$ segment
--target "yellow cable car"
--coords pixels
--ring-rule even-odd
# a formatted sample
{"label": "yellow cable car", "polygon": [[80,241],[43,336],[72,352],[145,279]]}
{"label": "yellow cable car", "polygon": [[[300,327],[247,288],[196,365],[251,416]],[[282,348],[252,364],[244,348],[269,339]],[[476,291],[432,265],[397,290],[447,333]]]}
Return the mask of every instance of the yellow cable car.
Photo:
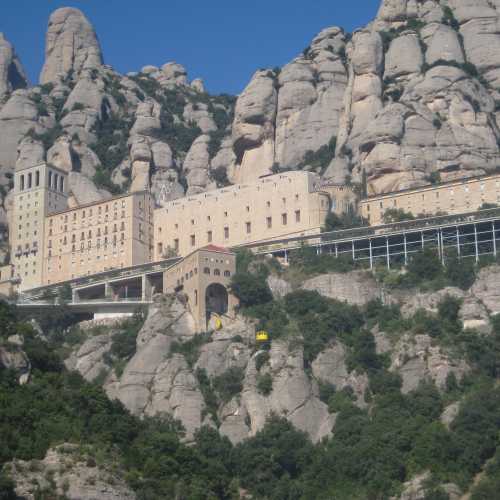
{"label": "yellow cable car", "polygon": [[267,332],[263,330],[256,332],[255,339],[256,337],[256,341],[261,342],[265,342],[269,340],[269,336],[268,332]]}
{"label": "yellow cable car", "polygon": [[214,314],[215,318],[214,326],[216,331],[220,331],[223,327],[222,321],[220,317],[220,316]]}

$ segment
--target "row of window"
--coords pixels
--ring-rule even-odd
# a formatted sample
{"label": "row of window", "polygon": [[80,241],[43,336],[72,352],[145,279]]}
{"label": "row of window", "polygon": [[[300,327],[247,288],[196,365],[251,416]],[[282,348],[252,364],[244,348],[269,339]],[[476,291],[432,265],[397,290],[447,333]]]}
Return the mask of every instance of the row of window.
{"label": "row of window", "polygon": [[[414,193],[406,196],[399,197],[402,201],[404,206],[406,200],[410,204],[411,200],[415,201],[414,198],[418,195]],[[434,193],[437,200],[440,196],[440,192],[444,193],[448,192],[450,196],[455,196],[455,189],[448,189],[450,190],[435,191]],[[467,185],[462,187],[466,196],[470,191],[470,187]],[[479,185],[480,192],[484,191],[485,187],[484,183]],[[379,208],[384,208],[384,202],[379,200]],[[393,206],[397,206],[398,200],[396,199],[392,199]],[[422,201],[425,201],[425,192],[420,195]],[[366,209],[369,213],[370,209],[370,204],[366,204]],[[500,188],[498,180],[496,181],[496,189]],[[388,201],[390,205],[390,199],[385,201]],[[429,195],[433,194],[431,192]]]}
{"label": "row of window", "polygon": [[[189,273],[185,273],[185,275],[179,279],[177,281],[177,285],[179,286],[183,284],[185,280],[186,281],[191,278],[198,273],[198,269],[196,268],[195,267],[193,271],[192,269]],[[210,275],[211,271],[209,267],[205,267],[203,270],[203,274]],[[221,272],[220,269],[214,269],[213,274],[215,276],[221,276]],[[224,277],[229,277],[231,276],[231,272],[229,270],[225,270],[223,273]]]}
{"label": "row of window", "polygon": [[[52,240],[48,240],[49,257],[50,255],[50,249],[52,249]],[[112,241],[115,246],[118,240],[117,235],[114,235]],[[87,248],[92,248],[92,240],[87,240]],[[97,238],[96,248],[100,248],[101,244],[101,240]],[[84,250],[85,246],[85,242],[81,241],[80,245],[80,249]],[[120,241],[123,242],[125,241],[125,234],[121,233]],[[108,243],[108,238],[104,237],[103,243],[105,247]],[[72,243],[72,252],[76,251],[76,245]],[[63,241],[63,245],[67,245],[67,241],[66,236]]]}
{"label": "row of window", "polygon": [[[114,223],[112,231],[114,233],[118,232],[118,225]],[[120,231],[125,231],[125,222],[121,222],[120,227]],[[85,232],[82,231],[80,235],[80,241],[85,240]],[[87,239],[92,239],[92,230],[89,230],[87,234]],[[76,234],[71,235],[71,242],[75,242],[77,238]],[[102,234],[107,235],[108,233],[108,226],[105,226]],[[101,237],[101,228],[98,228],[96,232],[97,237]],[[67,236],[64,235],[63,244],[67,244]],[[49,230],[49,236],[53,236],[53,231],[51,227]],[[64,232],[67,232],[67,226],[64,226]],[[142,231],[142,226],[139,230]],[[49,243],[50,245],[50,240]]]}
{"label": "row of window", "polygon": [[[281,213],[281,225],[288,225],[288,213]],[[273,218],[269,215],[266,219],[266,227],[270,230],[273,226]],[[301,211],[297,209],[294,213],[295,217],[295,222],[300,224],[301,220]],[[248,221],[245,224],[245,230],[248,235],[252,232],[252,222]],[[207,232],[207,242],[211,244],[212,240],[213,233],[211,230]],[[225,226],[224,229],[224,238],[227,239],[229,238],[229,227]],[[175,229],[179,229],[179,224],[175,223]],[[163,228],[159,227],[157,232],[161,233]],[[192,224],[194,225],[194,220],[191,220]],[[195,237],[192,234],[191,238]],[[210,216],[207,216],[209,219],[210,221]],[[194,246],[194,243],[191,244]]]}

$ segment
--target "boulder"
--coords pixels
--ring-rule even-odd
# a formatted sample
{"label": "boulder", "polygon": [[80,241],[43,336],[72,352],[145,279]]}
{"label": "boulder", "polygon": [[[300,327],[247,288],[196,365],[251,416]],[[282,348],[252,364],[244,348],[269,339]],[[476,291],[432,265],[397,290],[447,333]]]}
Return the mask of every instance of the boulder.
{"label": "boulder", "polygon": [[16,90],[10,96],[8,100],[0,110],[0,168],[12,173],[17,157],[18,144],[31,129],[40,134],[45,129],[37,123],[38,117],[38,112],[35,104],[29,97],[29,93],[25,90]]}
{"label": "boulder", "polygon": [[423,57],[418,35],[414,33],[407,33],[394,39],[391,43],[385,59],[385,78],[392,78],[415,73],[419,73],[423,63]]}
{"label": "boulder", "polygon": [[193,143],[183,163],[183,170],[187,181],[188,187],[187,195],[196,194],[200,192],[205,191],[210,182],[209,177],[209,173],[210,159],[208,149],[210,138],[208,135],[200,135]]}
{"label": "boulder", "polygon": [[348,303],[354,305],[363,305],[372,300],[380,297],[381,291],[374,278],[366,272],[360,271],[345,273],[334,273],[324,274],[308,280],[303,283],[302,288],[306,290],[314,290],[324,296]]}
{"label": "boulder", "polygon": [[53,12],[49,18],[48,29],[46,36],[45,59],[40,78],[40,83],[54,82],[69,75],[76,76],[84,69],[92,69],[99,68],[103,62],[100,45],[92,25],[80,10],[74,8],[64,7]]}
{"label": "boulder", "polygon": [[277,92],[275,86],[275,75],[270,71],[259,70],[255,73],[250,82],[238,98],[235,109],[235,116],[232,129],[233,149],[236,154],[236,160],[239,165],[237,177],[241,183],[246,180],[257,179],[260,175],[269,173],[274,161],[274,149],[275,119],[277,103]]}
{"label": "boulder", "polygon": [[5,38],[4,34],[0,32],[0,98],[13,91],[14,90],[27,87],[28,81],[23,67],[10,42]]}
{"label": "boulder", "polygon": [[312,363],[312,371],[315,378],[319,380],[333,385],[339,391],[345,388],[351,388],[355,397],[357,406],[363,408],[367,406],[364,397],[365,392],[368,388],[369,382],[367,375],[363,373],[358,373],[354,371],[349,373],[346,364],[346,348],[339,342],[334,345],[322,351]]}
{"label": "boulder", "polygon": [[136,500],[136,495],[128,486],[124,477],[124,471],[120,470],[118,464],[110,463],[96,465],[96,457],[91,456],[87,450],[82,449],[79,445],[64,443],[48,450],[43,460],[33,460],[29,461],[15,460],[6,464],[4,469],[6,473],[14,482],[16,494],[21,498],[28,500],[34,500],[39,497],[40,492],[53,487],[55,495],[72,500],[94,500],[98,498],[102,500]]}
{"label": "boulder", "polygon": [[45,159],[45,151],[43,145],[40,141],[34,139],[27,135],[19,144],[18,149],[18,155],[15,167],[18,170],[38,165],[44,163]]}
{"label": "boulder", "polygon": [[399,373],[402,379],[402,393],[406,394],[418,388],[421,382],[430,381],[434,382],[440,391],[445,389],[448,376],[452,373],[459,382],[470,369],[468,365],[462,360],[456,360],[452,359],[438,346],[432,345],[431,338],[427,335],[418,335],[412,336],[405,334],[396,344],[391,355],[391,362],[390,371]]}
{"label": "boulder", "polygon": [[489,312],[493,315],[500,313],[500,266],[490,266],[480,270],[475,282],[471,288],[471,293],[482,302]]}
{"label": "boulder", "polygon": [[293,291],[290,283],[283,279],[271,274],[267,279],[267,283],[272,293],[274,298],[277,299],[282,298]]}

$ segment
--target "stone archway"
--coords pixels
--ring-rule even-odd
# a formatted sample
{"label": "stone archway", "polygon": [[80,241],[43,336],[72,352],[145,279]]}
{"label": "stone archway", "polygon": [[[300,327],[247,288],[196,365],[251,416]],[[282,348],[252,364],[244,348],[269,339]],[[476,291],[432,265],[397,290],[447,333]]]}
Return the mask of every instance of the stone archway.
{"label": "stone archway", "polygon": [[218,283],[212,283],[206,288],[205,295],[206,315],[209,320],[211,313],[215,313],[220,315],[228,313],[228,293],[226,288],[222,285]]}

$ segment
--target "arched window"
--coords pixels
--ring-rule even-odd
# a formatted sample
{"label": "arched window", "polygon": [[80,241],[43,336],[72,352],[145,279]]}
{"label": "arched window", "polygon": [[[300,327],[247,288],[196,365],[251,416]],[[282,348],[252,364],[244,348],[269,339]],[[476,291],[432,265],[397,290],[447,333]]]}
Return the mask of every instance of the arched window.
{"label": "arched window", "polygon": [[207,267],[205,267],[203,273],[209,275],[210,273],[210,269]]}
{"label": "arched window", "polygon": [[226,277],[230,277],[231,275],[230,271],[226,270],[225,272],[224,270],[224,276]]}
{"label": "arched window", "polygon": [[215,269],[214,271],[214,275],[216,276],[220,276],[220,271],[219,269]]}

